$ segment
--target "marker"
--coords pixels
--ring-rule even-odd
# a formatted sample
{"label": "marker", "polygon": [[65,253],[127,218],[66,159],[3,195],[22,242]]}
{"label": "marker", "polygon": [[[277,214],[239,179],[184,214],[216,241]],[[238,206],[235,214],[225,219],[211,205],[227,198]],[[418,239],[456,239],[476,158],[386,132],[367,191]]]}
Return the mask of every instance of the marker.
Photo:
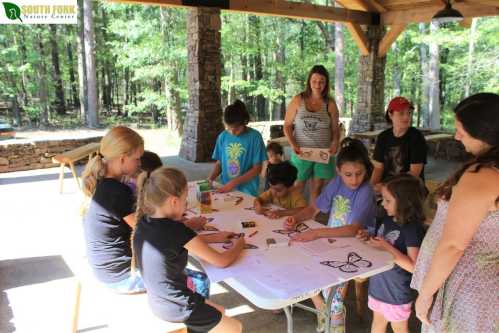
{"label": "marker", "polygon": [[258,233],[258,230],[256,230],[247,237],[251,237]]}

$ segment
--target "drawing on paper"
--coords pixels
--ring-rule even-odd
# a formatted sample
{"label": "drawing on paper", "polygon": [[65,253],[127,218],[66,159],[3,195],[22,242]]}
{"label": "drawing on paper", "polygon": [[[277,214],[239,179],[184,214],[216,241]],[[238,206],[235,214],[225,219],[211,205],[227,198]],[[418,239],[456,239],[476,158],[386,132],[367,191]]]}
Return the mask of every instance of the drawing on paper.
{"label": "drawing on paper", "polygon": [[355,252],[349,252],[347,258],[347,262],[339,261],[324,261],[320,262],[320,264],[334,268],[336,268],[343,272],[348,273],[354,273],[358,272],[362,268],[367,268],[372,266],[371,262],[362,258],[362,257]]}
{"label": "drawing on paper", "polygon": [[309,228],[305,223],[301,222],[296,225],[295,229],[291,230],[287,230],[283,229],[273,230],[274,233],[276,233],[290,237],[295,234],[303,232],[309,229]]}

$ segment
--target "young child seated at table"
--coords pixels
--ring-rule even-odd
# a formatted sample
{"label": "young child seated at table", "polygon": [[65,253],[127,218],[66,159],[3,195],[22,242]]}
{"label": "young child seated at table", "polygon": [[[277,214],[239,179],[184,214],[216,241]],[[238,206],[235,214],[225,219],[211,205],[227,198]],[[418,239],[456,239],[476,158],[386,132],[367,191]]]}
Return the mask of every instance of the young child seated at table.
{"label": "young child seated at table", "polygon": [[138,174],[142,171],[151,172],[160,167],[164,165],[163,164],[160,158],[156,153],[147,150],[146,149],[140,159],[140,169],[137,173],[130,177],[124,177],[123,181],[133,192],[136,196],[136,183]]}
{"label": "young child seated at table", "polygon": [[212,158],[217,161],[213,170],[208,179],[211,183],[220,175],[223,186],[217,190],[222,193],[238,190],[253,196],[258,195],[259,183],[259,177],[262,167],[262,162],[266,160],[265,148],[261,134],[257,131],[247,126],[249,122],[249,114],[244,103],[238,100],[232,104],[227,106],[224,111],[224,121],[227,129],[218,136]]}
{"label": "young child seated at table", "polygon": [[[292,236],[292,241],[310,241],[323,237],[354,237],[361,228],[374,231],[376,210],[375,195],[369,181],[373,168],[367,150],[359,140],[349,138],[345,138],[341,143],[339,152],[337,156],[337,176],[325,187],[315,203],[310,203],[307,207],[285,220],[284,228],[293,229],[298,222],[313,218],[320,212],[324,213],[329,215],[327,228],[312,229]],[[343,302],[346,292],[347,282],[333,287],[333,302],[331,307],[332,317],[331,325],[336,328],[345,326],[345,312]],[[323,313],[326,309],[322,296],[318,295],[312,298],[315,307]],[[318,331],[324,330],[325,317],[321,313],[318,317]]]}
{"label": "young child seated at table", "polygon": [[130,239],[132,230],[136,223],[135,206],[136,199],[130,188],[121,182],[123,177],[135,175],[140,166],[140,158],[143,153],[143,140],[141,136],[131,129],[123,126],[116,126],[107,132],[100,142],[100,153],[90,159],[82,175],[83,191],[89,200],[88,206],[84,217],[83,224],[88,260],[97,279],[113,291],[124,294],[144,291],[143,281],[138,275],[132,274],[131,265],[132,260]]}
{"label": "young child seated at table", "polygon": [[402,174],[388,179],[382,184],[381,191],[383,199],[382,204],[387,213],[377,231],[375,237],[371,237],[366,230],[359,230],[357,237],[373,247],[390,252],[394,257],[395,266],[391,270],[372,276],[369,280],[369,295],[368,306],[373,312],[373,320],[370,332],[385,332],[389,322],[394,332],[409,332],[408,323],[415,294],[410,287],[411,280],[420,246],[424,237],[424,228],[423,223],[425,219],[423,211],[423,202],[426,195],[426,190],[421,179],[409,174]]}
{"label": "young child seated at table", "polygon": [[[295,214],[307,205],[307,204],[300,191],[293,188],[293,185],[297,177],[297,169],[288,162],[283,162],[274,165],[269,169],[268,178],[270,189],[259,195],[254,201],[254,206],[256,214],[263,214],[268,217],[274,219]],[[274,204],[285,209],[283,210],[274,210],[263,207],[267,204]]]}
{"label": "young child seated at table", "polygon": [[[136,184],[138,175],[142,172],[148,172],[150,173],[159,168],[163,166],[161,159],[156,153],[149,151],[145,150],[143,154],[140,159],[140,169],[134,176],[130,177],[125,177],[124,181],[132,190],[135,196],[137,196],[137,191]],[[182,220],[188,227],[196,231],[202,230],[207,222],[207,218],[200,216],[188,219],[186,218]]]}
{"label": "young child seated at table", "polygon": [[268,160],[264,162],[261,175],[264,177],[265,183],[264,189],[265,191],[269,189],[268,176],[269,171],[271,167],[280,163],[283,162],[283,148],[278,142],[272,142],[267,145],[266,149],[267,155]]}
{"label": "young child seated at table", "polygon": [[234,233],[220,232],[203,235],[198,235],[180,221],[185,211],[188,190],[186,178],[180,170],[162,167],[150,173],[142,172],[138,179],[138,190],[137,213],[138,221],[133,238],[133,249],[137,267],[141,273],[146,287],[150,306],[154,314],[165,321],[185,323],[189,332],[242,332],[242,325],[238,320],[225,316],[223,308],[208,301],[201,295],[189,289],[185,270],[189,253],[213,265],[220,267],[227,267],[237,259],[244,247],[244,236],[233,240],[233,246],[221,254],[206,243],[215,242],[223,242],[233,238]]}

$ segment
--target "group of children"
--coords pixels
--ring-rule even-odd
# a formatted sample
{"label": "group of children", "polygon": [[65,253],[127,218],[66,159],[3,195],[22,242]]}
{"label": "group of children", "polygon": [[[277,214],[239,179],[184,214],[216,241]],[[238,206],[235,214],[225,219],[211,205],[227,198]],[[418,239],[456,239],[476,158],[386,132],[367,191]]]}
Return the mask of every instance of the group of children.
{"label": "group of children", "polygon": [[[187,195],[187,180],[180,170],[165,167],[150,153],[144,154],[144,144],[142,138],[130,128],[118,126],[110,130],[102,140],[100,154],[90,160],[83,174],[84,192],[92,198],[84,220],[84,227],[89,261],[98,279],[119,293],[133,293],[147,290],[152,311],[165,321],[182,322],[193,332],[241,332],[242,326],[238,320],[226,316],[222,307],[207,300],[207,293],[199,293],[189,288],[187,265],[188,253],[216,266],[226,267],[236,260],[244,246],[244,238],[228,232],[219,232],[201,235],[196,233],[206,222],[205,218],[185,219]],[[372,332],[385,332],[389,321],[394,332],[406,332],[414,296],[409,286],[410,278],[423,236],[422,204],[425,194],[421,180],[408,174],[396,176],[384,182],[381,191],[386,216],[376,223],[376,195],[369,181],[374,168],[362,142],[349,138],[343,140],[336,158],[336,175],[324,188],[315,202],[308,202],[294,185],[298,171],[289,161],[283,161],[283,149],[275,143],[265,147],[261,135],[248,126],[249,116],[244,103],[237,101],[223,111],[226,130],[219,135],[213,155],[216,165],[207,180],[214,181],[220,176],[219,192],[240,191],[255,196],[254,204],[255,212],[273,219],[285,217],[283,226],[292,231],[299,222],[314,218],[321,214],[327,215],[327,226],[298,233],[292,237],[292,241],[305,242],[324,237],[357,237],[375,248],[381,248],[393,254],[395,265],[392,269],[370,278],[368,307],[374,311]],[[337,331],[344,330],[346,283],[324,293],[333,292],[333,303],[331,309],[326,309],[322,294],[311,298],[319,312],[317,330],[324,331],[325,311],[332,311],[332,327]],[[211,248],[208,243],[233,241],[233,247],[221,253]],[[264,160],[267,164],[265,174],[266,183],[264,192],[259,194],[259,180]],[[281,209],[268,208],[269,203]]]}

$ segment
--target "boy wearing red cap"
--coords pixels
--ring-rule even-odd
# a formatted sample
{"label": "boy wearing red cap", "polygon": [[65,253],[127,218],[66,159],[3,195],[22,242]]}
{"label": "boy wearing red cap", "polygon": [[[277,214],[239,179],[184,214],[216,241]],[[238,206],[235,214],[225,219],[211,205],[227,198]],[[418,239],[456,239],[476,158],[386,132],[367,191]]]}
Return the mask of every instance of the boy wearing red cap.
{"label": "boy wearing red cap", "polygon": [[406,98],[398,96],[392,99],[387,108],[385,116],[386,121],[393,126],[379,134],[376,144],[373,158],[374,170],[371,179],[371,183],[377,192],[381,181],[391,176],[404,173],[409,173],[424,180],[424,166],[427,161],[427,145],[423,134],[414,127],[411,126],[412,119],[413,105]]}

